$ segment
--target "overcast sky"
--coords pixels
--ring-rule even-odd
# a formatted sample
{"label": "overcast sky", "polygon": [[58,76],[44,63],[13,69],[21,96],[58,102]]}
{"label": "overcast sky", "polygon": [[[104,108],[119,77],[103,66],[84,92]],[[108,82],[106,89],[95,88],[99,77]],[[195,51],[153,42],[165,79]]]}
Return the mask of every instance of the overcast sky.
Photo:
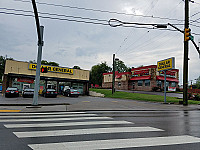
{"label": "overcast sky", "polygon": [[[153,29],[152,26],[136,26],[139,27],[148,27],[146,28],[124,27],[111,27],[107,25],[109,19],[114,18],[118,19],[124,22],[147,23],[176,24],[177,28],[184,29],[184,0],[55,0],[37,0],[37,6],[40,13],[40,24],[44,26],[44,42],[42,58],[44,60],[58,62],[60,66],[67,67],[79,66],[83,69],[90,70],[92,66],[105,61],[111,67],[113,53],[129,67],[137,67],[141,65],[149,65],[156,64],[157,61],[171,57],[175,57],[175,65],[179,72],[180,84],[182,84],[183,68],[183,34],[177,31],[172,31]],[[17,15],[16,14],[29,15],[33,15],[33,13],[27,11],[33,11],[31,0],[0,0],[0,55],[14,58],[15,60],[26,61],[37,59],[37,35],[34,17]],[[195,42],[198,44],[200,37],[198,34],[200,34],[200,12],[200,0],[194,0],[196,3],[190,3],[190,19],[197,22],[191,22],[190,27],[194,35]],[[200,76],[200,60],[197,51],[190,41],[189,56],[189,80],[193,80]],[[57,16],[53,15],[41,14],[42,13],[58,14]],[[83,23],[78,21],[93,22],[93,23]],[[75,17],[90,18],[88,19],[81,19]],[[8,14],[4,13],[14,13],[16,15]],[[14,11],[7,9],[16,9]],[[92,24],[95,22],[101,24]],[[167,28],[174,30],[172,27]],[[18,11],[23,10],[28,12]],[[99,19],[97,20],[90,20],[92,19]]]}

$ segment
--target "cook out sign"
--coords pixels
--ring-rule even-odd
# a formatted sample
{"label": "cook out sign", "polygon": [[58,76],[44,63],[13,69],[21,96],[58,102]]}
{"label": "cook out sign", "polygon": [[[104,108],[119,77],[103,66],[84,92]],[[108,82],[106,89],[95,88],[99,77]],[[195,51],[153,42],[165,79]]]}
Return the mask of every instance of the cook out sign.
{"label": "cook out sign", "polygon": [[165,59],[157,62],[157,71],[162,71],[166,70],[175,69],[175,58],[174,57],[170,57],[172,58]]}

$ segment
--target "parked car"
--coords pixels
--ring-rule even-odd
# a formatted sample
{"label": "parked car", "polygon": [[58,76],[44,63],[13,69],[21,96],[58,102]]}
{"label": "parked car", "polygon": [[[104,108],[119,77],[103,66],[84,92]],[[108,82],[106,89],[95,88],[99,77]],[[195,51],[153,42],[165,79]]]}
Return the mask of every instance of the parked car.
{"label": "parked car", "polygon": [[64,86],[62,93],[65,97],[68,92],[67,90],[70,90],[70,87],[68,86]]}
{"label": "parked car", "polygon": [[57,93],[55,89],[44,89],[42,92],[42,96],[47,97],[57,97]]}
{"label": "parked car", "polygon": [[64,91],[63,94],[63,95],[71,97],[73,96],[74,97],[78,97],[79,95],[79,94],[78,90],[74,89],[68,89]]}
{"label": "parked car", "polygon": [[35,89],[27,88],[23,90],[22,95],[24,98],[27,97],[33,97],[34,95],[34,90]]}
{"label": "parked car", "polygon": [[14,87],[9,87],[6,89],[5,96],[6,97],[19,97],[19,93],[18,88]]}

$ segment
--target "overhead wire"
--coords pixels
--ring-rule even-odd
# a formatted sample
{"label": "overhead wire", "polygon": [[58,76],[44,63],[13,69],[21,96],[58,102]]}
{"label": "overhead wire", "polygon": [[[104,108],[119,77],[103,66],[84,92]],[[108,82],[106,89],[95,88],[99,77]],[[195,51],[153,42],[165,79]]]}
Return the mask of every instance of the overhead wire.
{"label": "overhead wire", "polygon": [[[74,6],[65,5],[57,4],[42,2],[36,2],[37,4],[44,5],[59,7],[74,9],[76,9],[90,11],[105,13],[115,14],[122,15],[134,16],[139,17],[153,18],[156,19],[168,20],[175,21],[185,21],[183,20],[182,20],[174,18],[170,18],[164,17],[155,16],[151,15],[153,16],[141,15],[131,14],[131,13],[129,14],[121,12],[112,11],[104,10],[89,8],[80,7]],[[13,0],[16,1],[27,3],[31,3],[30,1],[26,0]]]}
{"label": "overhead wire", "polygon": [[[200,26],[199,26],[192,24],[191,25],[196,27],[200,27]],[[179,3],[176,7],[181,4],[182,1],[180,2]],[[144,46],[148,45],[150,44],[147,44]],[[126,49],[126,51],[128,47],[129,48],[128,46]],[[193,33],[193,34],[197,35],[194,33]],[[125,54],[124,52],[123,55]],[[182,23],[181,25],[183,25]],[[143,45],[142,47],[144,47]],[[152,39],[152,38],[151,37],[151,39]],[[158,47],[158,46],[157,45],[157,47]],[[134,46],[134,48],[135,48],[135,47]],[[141,47],[140,46],[140,48],[141,48]]]}
{"label": "overhead wire", "polygon": [[[39,15],[40,18],[49,19],[55,20],[68,21],[83,23],[87,23],[92,24],[102,25],[109,26],[109,24],[107,20],[103,20],[91,18],[78,17],[74,16],[70,16],[71,17],[76,18],[93,20],[100,21],[106,21],[105,23],[101,22],[86,21],[84,20],[68,19],[66,17],[70,17],[68,16],[62,15],[63,17],[66,16],[64,17],[66,18],[52,17]],[[16,13],[14,13],[23,10],[20,10],[12,9],[13,12],[0,11],[1,14],[13,15],[20,16],[30,17],[34,17],[34,15],[32,14]],[[147,29],[155,29],[155,28],[140,26],[133,26],[134,25],[130,26],[122,25],[122,27],[140,28]],[[177,30],[165,29],[157,29],[160,30],[166,30],[171,31],[175,31]],[[32,11],[28,11],[24,10],[23,11],[24,12],[29,12],[29,13]],[[50,15],[54,15],[56,14],[44,13]],[[136,23],[136,25],[138,24],[139,25],[140,23]],[[8,9],[10,8],[5,8]],[[57,16],[59,16],[58,14]]]}
{"label": "overhead wire", "polygon": [[[145,14],[147,14],[152,10],[158,2],[160,0],[158,0],[155,2],[154,0],[151,2],[152,6],[148,12],[148,13]],[[129,32],[129,33],[125,38],[122,43],[125,44],[125,40],[126,42],[129,36],[130,38],[130,35],[134,32],[132,31],[136,28],[132,28],[131,32]],[[140,37],[136,39],[133,40],[136,41],[132,43],[136,43],[135,42],[140,39],[148,33],[150,31],[146,32],[144,33],[146,34],[144,34]],[[117,54],[121,49],[122,45],[121,44],[119,48],[115,53]],[[155,3],[156,4],[153,3],[154,1]],[[145,19],[143,18],[142,18],[143,20]],[[148,8],[147,11],[149,8],[148,6]],[[147,12],[146,10],[145,12]],[[132,45],[133,45],[134,44],[132,44]]]}
{"label": "overhead wire", "polygon": [[[171,10],[175,10],[175,8],[179,6],[182,2],[182,0],[181,1]],[[153,7],[159,2],[157,0],[155,4],[154,5],[154,6],[152,6],[150,10],[147,14],[151,11]],[[132,43],[134,44],[130,44],[132,45],[135,44],[137,40],[134,40],[136,41]],[[127,50],[127,47],[124,49]],[[179,24],[176,24],[176,25],[180,25]],[[181,25],[182,25],[184,24],[180,24]],[[161,33],[162,34],[165,32]],[[171,12],[171,11],[170,10],[170,12]],[[146,24],[145,23],[145,25],[146,25]],[[121,46],[120,45],[120,47],[121,47]],[[175,25],[175,24],[174,24],[174,25]]]}
{"label": "overhead wire", "polygon": [[[97,21],[102,21],[107,22],[107,20],[92,18],[84,17],[76,16],[66,15],[53,13],[41,12],[37,12],[40,14],[47,15],[51,15],[61,17],[71,18],[82,19],[90,20]],[[23,10],[19,9],[5,8],[1,8],[0,6],[1,11],[2,9],[5,10],[14,11],[18,12],[33,13],[33,11]]]}

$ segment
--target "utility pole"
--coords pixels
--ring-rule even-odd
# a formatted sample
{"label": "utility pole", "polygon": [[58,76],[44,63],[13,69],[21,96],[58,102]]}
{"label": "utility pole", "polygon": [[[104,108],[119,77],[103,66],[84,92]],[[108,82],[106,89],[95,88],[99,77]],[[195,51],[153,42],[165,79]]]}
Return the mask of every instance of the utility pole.
{"label": "utility pole", "polygon": [[[189,44],[187,40],[184,40],[184,61],[183,76],[183,105],[186,106],[188,105],[187,95],[188,91],[188,52]],[[189,0],[185,0],[185,29],[189,29]],[[185,35],[184,36],[185,38]]]}
{"label": "utility pole", "polygon": [[34,94],[33,101],[32,105],[37,106],[38,104],[38,93],[39,89],[40,75],[41,60],[42,54],[43,38],[43,33],[44,27],[42,26],[40,26],[38,14],[36,5],[35,0],[32,0],[32,3],[35,16],[36,25],[38,37],[38,50],[37,63],[36,74],[35,79],[35,83]]}
{"label": "utility pole", "polygon": [[112,96],[114,94],[115,90],[115,54],[113,54],[113,74],[112,87]]}

